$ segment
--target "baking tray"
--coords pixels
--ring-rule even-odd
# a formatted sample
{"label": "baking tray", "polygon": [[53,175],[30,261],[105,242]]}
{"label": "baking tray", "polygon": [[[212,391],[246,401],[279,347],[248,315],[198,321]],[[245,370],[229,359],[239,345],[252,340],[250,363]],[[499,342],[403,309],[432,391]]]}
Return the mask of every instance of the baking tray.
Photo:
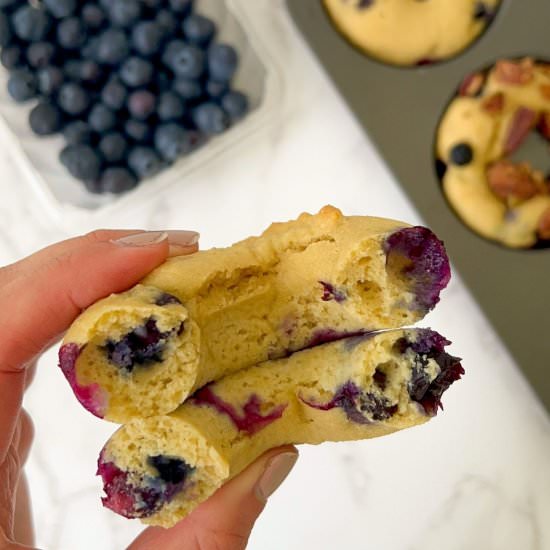
{"label": "baking tray", "polygon": [[491,65],[499,58],[529,56],[550,61],[550,41],[548,31],[550,4],[549,0],[504,0],[494,21],[477,41],[457,57],[437,64],[410,68],[394,67],[371,59],[352,45],[335,29],[319,0],[287,0],[290,14],[394,174],[428,224],[444,241],[453,263],[549,411],[550,407],[550,337],[548,325],[550,302],[550,249],[530,250],[511,250],[478,237],[455,216],[443,195],[435,169],[434,143],[440,118],[465,75]]}

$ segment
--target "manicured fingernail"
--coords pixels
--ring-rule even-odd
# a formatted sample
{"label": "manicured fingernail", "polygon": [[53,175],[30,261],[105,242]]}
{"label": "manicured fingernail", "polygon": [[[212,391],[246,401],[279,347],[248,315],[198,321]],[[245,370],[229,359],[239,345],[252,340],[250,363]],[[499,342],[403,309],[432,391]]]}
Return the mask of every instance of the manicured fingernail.
{"label": "manicured fingernail", "polygon": [[135,247],[148,246],[160,243],[168,238],[167,232],[161,231],[145,231],[147,232],[138,233],[126,236],[112,241],[116,244],[122,246]]}
{"label": "manicured fingernail", "polygon": [[297,460],[298,456],[298,452],[285,452],[275,456],[268,462],[265,470],[256,485],[255,490],[256,496],[260,501],[265,502],[283,482],[290,472]]}
{"label": "manicured fingernail", "polygon": [[180,230],[169,230],[165,232],[167,233],[170,246],[177,246],[188,247],[197,244],[199,240],[200,234],[194,231]]}

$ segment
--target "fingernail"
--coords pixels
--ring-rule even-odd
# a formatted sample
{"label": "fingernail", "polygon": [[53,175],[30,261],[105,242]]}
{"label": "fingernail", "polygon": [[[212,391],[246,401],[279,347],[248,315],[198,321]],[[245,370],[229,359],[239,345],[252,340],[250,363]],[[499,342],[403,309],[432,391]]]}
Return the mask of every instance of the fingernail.
{"label": "fingernail", "polygon": [[122,246],[135,247],[148,246],[160,243],[169,237],[166,231],[146,231],[144,232],[138,233],[126,236],[112,241],[116,244]]}
{"label": "fingernail", "polygon": [[268,462],[263,474],[257,483],[255,489],[256,496],[260,501],[265,502],[283,482],[292,469],[298,458],[298,453],[294,452],[284,452],[274,457]]}
{"label": "fingernail", "polygon": [[199,240],[200,234],[194,231],[180,230],[169,230],[165,232],[167,233],[170,246],[177,246],[188,247],[197,244]]}

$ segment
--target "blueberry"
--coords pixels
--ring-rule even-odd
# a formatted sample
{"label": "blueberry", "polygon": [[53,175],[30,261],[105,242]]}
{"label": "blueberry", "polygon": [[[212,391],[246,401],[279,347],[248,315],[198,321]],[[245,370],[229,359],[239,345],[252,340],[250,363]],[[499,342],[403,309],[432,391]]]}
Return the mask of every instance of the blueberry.
{"label": "blueberry", "polygon": [[138,143],[145,143],[151,140],[151,133],[150,126],[146,123],[142,121],[132,119],[128,119],[124,125],[124,131],[127,136],[131,139]]}
{"label": "blueberry", "polygon": [[183,100],[174,92],[165,92],[159,95],[157,110],[158,118],[162,121],[174,120],[183,117],[185,110]]}
{"label": "blueberry", "polygon": [[111,132],[103,136],[99,141],[98,148],[107,163],[115,163],[120,162],[125,158],[128,147],[128,144],[123,135],[118,132]]}
{"label": "blueberry", "polygon": [[112,79],[104,86],[101,92],[101,99],[104,104],[111,109],[117,111],[125,106],[128,93],[126,87],[117,79]]}
{"label": "blueberry", "polygon": [[38,90],[42,95],[52,95],[58,91],[64,80],[63,72],[57,66],[48,66],[39,70],[36,75]]}
{"label": "blueberry", "polygon": [[137,146],[131,150],[128,156],[128,165],[129,167],[139,179],[149,178],[155,175],[163,169],[163,162],[155,151],[155,150],[149,147]]}
{"label": "blueberry", "polygon": [[20,0],[0,0],[0,9],[5,9],[7,10],[14,7]]}
{"label": "blueberry", "polygon": [[88,108],[90,100],[86,91],[80,86],[74,83],[69,82],[62,85],[59,90],[58,97],[58,103],[62,110],[71,115],[75,116],[83,113]]}
{"label": "blueberry", "polygon": [[81,120],[76,120],[64,126],[62,133],[67,145],[88,144],[92,141],[92,130],[88,123]]}
{"label": "blueberry", "polygon": [[114,65],[119,63],[126,59],[130,51],[129,44],[126,34],[122,30],[116,29],[107,29],[100,35],[97,47],[96,60],[102,63],[110,64]]}
{"label": "blueberry", "polygon": [[70,60],[65,63],[63,67],[65,74],[67,77],[76,81],[89,82],[91,83],[96,82],[101,78],[102,74],[101,68],[95,61],[89,60]]}
{"label": "blueberry", "polygon": [[158,52],[163,38],[163,32],[159,25],[150,21],[144,21],[135,25],[132,31],[132,46],[137,52],[145,56],[150,56]]}
{"label": "blueberry", "polygon": [[81,49],[80,51],[80,55],[83,59],[99,61],[98,57],[98,53],[100,44],[100,37],[95,36],[88,39]]}
{"label": "blueberry", "polygon": [[6,15],[0,12],[0,47],[4,48],[9,44],[12,38],[12,34],[8,18]]}
{"label": "blueberry", "polygon": [[247,96],[238,91],[233,90],[225,94],[221,99],[220,104],[224,111],[228,114],[232,121],[242,118],[247,112],[249,106]]}
{"label": "blueberry", "polygon": [[55,47],[52,43],[46,42],[34,42],[29,45],[26,54],[29,65],[34,68],[42,68],[50,64],[55,54]]}
{"label": "blueberry", "polygon": [[210,77],[215,80],[222,82],[227,82],[231,80],[236,70],[238,62],[238,56],[236,51],[232,46],[224,44],[215,44],[208,50],[208,68]]}
{"label": "blueberry", "polygon": [[99,183],[103,192],[107,192],[117,194],[125,192],[135,188],[138,182],[132,173],[124,167],[110,167],[105,170],[101,176]]}
{"label": "blueberry", "polygon": [[211,41],[216,31],[216,27],[212,20],[197,14],[192,14],[183,21],[182,28],[183,33],[188,42],[191,44],[202,47],[207,46]]}
{"label": "blueberry", "polygon": [[119,74],[122,81],[127,85],[131,87],[136,87],[143,86],[149,83],[153,74],[153,65],[148,61],[136,56],[132,56],[124,61],[120,69]]}
{"label": "blueberry", "polygon": [[190,13],[193,7],[193,0],[169,0],[169,5],[171,10],[175,13],[179,14],[186,15]]}
{"label": "blueberry", "polygon": [[11,72],[7,84],[7,89],[10,96],[17,102],[22,102],[35,97],[37,90],[37,85],[35,76],[27,69],[17,69]]}
{"label": "blueberry", "polygon": [[210,102],[206,102],[195,107],[192,113],[193,122],[194,122],[197,128],[207,135],[219,134],[226,130],[230,125],[230,120],[228,114],[217,104]]}
{"label": "blueberry", "polygon": [[195,469],[181,459],[162,455],[155,455],[148,458],[149,464],[155,468],[158,472],[160,479],[168,483],[178,484],[184,481]]}
{"label": "blueberry", "polygon": [[31,42],[39,41],[44,39],[51,25],[51,19],[44,9],[28,5],[24,5],[15,12],[12,17],[12,27],[15,34],[23,40]]}
{"label": "blueberry", "polygon": [[470,145],[466,143],[460,143],[455,145],[450,152],[450,159],[452,163],[459,166],[463,166],[468,164],[472,161],[473,157],[473,151]]}
{"label": "blueberry", "polygon": [[62,121],[62,116],[60,110],[54,105],[48,102],[40,102],[31,111],[29,115],[29,121],[31,130],[38,135],[50,135],[56,132],[60,129]]}
{"label": "blueberry", "polygon": [[158,12],[155,19],[156,23],[162,31],[165,37],[173,35],[177,31],[178,21],[172,12],[168,10],[164,9]]}
{"label": "blueberry", "polygon": [[115,113],[103,104],[101,103],[97,103],[92,106],[88,115],[88,123],[93,130],[99,133],[107,132],[115,127],[117,121]]}
{"label": "blueberry", "polygon": [[81,17],[83,22],[87,27],[91,29],[95,29],[100,28],[105,20],[105,12],[99,5],[87,2],[82,8]]}
{"label": "blueberry", "polygon": [[205,89],[206,93],[211,99],[218,100],[227,92],[229,88],[229,84],[226,82],[221,82],[211,79],[206,82]]}
{"label": "blueberry", "polygon": [[22,65],[23,61],[23,52],[22,48],[18,45],[12,45],[3,47],[0,54],[0,62],[6,69],[10,70]]}
{"label": "blueberry", "polygon": [[198,137],[196,133],[185,129],[179,125],[174,123],[168,123],[157,126],[154,135],[154,143],[156,149],[163,159],[170,162],[175,160],[182,155],[191,152],[198,144]]}
{"label": "blueberry", "polygon": [[77,5],[77,0],[43,0],[43,3],[48,10],[54,17],[59,18],[63,18],[68,16],[74,13],[76,9]]}
{"label": "blueberry", "polygon": [[199,81],[190,79],[177,79],[173,84],[173,88],[175,92],[187,102],[191,102],[200,98],[203,93],[201,85]]}
{"label": "blueberry", "polygon": [[163,53],[162,60],[175,74],[179,78],[185,78],[194,79],[199,77],[204,73],[206,62],[204,51],[197,47],[187,44],[180,40],[174,40],[168,44]]}
{"label": "blueberry", "polygon": [[128,98],[127,107],[130,114],[134,118],[142,120],[147,118],[154,113],[156,100],[155,95],[151,92],[147,90],[138,90],[130,94]]}
{"label": "blueberry", "polygon": [[141,13],[141,8],[139,0],[110,0],[108,8],[108,16],[113,25],[123,27],[129,27],[139,20]]}
{"label": "blueberry", "polygon": [[99,177],[101,165],[101,159],[89,145],[79,144],[66,146],[60,153],[60,161],[65,166],[72,176],[80,180],[94,180]]}
{"label": "blueberry", "polygon": [[57,41],[59,45],[66,49],[78,49],[86,42],[86,32],[81,20],[77,17],[69,17],[61,20],[61,21],[57,26]]}

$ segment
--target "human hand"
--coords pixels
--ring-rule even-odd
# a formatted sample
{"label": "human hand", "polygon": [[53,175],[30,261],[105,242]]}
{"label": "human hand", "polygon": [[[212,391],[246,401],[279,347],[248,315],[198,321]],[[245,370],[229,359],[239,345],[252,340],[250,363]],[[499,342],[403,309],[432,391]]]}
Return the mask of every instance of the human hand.
{"label": "human hand", "polygon": [[[23,467],[31,445],[33,433],[30,417],[22,408],[23,393],[32,379],[35,361],[44,350],[57,341],[82,310],[101,298],[128,289],[170,256],[194,253],[198,248],[198,233],[181,231],[157,232],[117,231],[103,230],[55,244],[25,259],[0,269],[0,332],[3,338],[0,353],[0,549],[13,550],[34,547],[29,500]],[[223,487],[172,529],[148,528],[130,545],[129,550],[142,550],[154,548],[186,550],[244,550],[255,521],[265,506],[266,500],[284,479],[296,461],[297,452],[294,447],[288,446],[269,451]]]}

